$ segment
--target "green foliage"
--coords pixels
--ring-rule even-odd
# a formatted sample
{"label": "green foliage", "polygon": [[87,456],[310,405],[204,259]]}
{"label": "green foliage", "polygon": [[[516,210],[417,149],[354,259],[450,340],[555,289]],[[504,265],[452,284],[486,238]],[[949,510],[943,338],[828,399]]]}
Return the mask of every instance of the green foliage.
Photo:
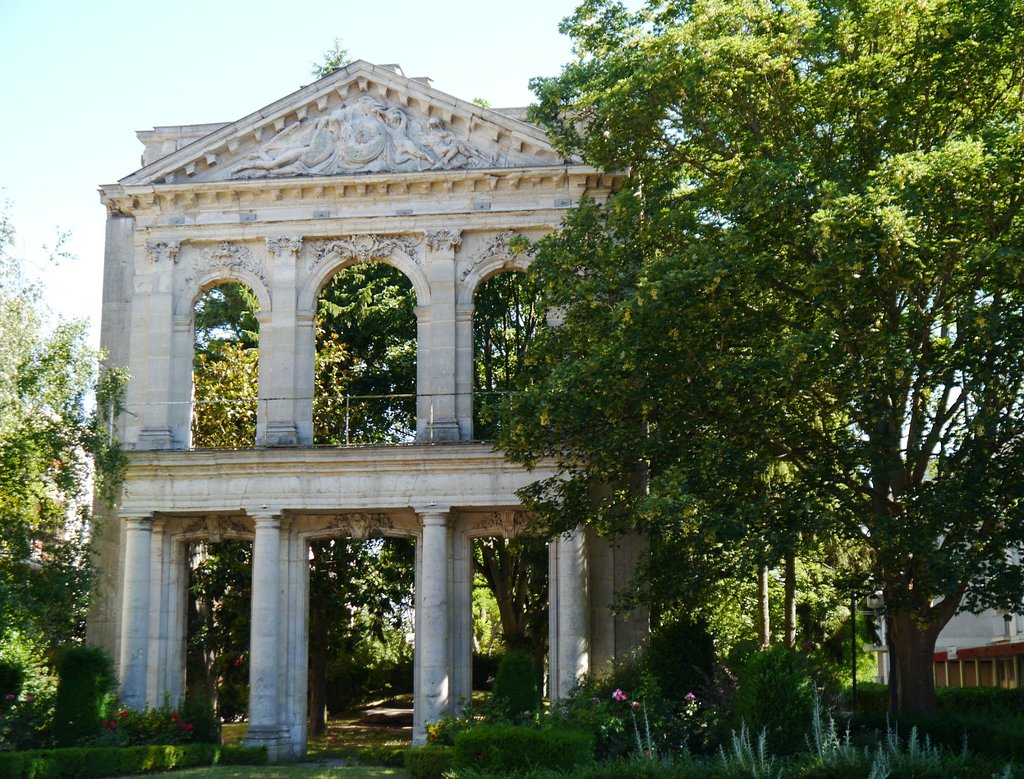
{"label": "green foliage", "polygon": [[188,744],[115,748],[111,747],[88,747],[33,751],[13,753],[0,751],[0,779],[98,779],[103,777],[153,773],[216,764],[262,765],[267,762],[266,748],[218,747],[212,744]]}
{"label": "green foliage", "polygon": [[158,708],[138,710],[123,708],[111,709],[100,722],[101,730],[91,743],[96,745],[111,746],[166,745],[190,743],[217,743],[219,739],[219,725],[210,706],[193,703],[187,703],[179,708],[166,704]]}
{"label": "green foliage", "polygon": [[573,730],[551,729],[499,724],[485,724],[460,733],[455,737],[452,764],[456,769],[472,767],[493,772],[508,772],[533,768],[568,770],[575,766],[594,762],[594,743],[592,735]]}
{"label": "green foliage", "polygon": [[18,633],[10,633],[0,644],[0,659],[6,664],[19,669],[21,677],[20,692],[14,700],[0,702],[0,751],[33,749],[44,745],[49,737],[52,721],[57,682],[47,662],[45,648]]}
{"label": "green foliage", "polygon": [[541,702],[541,694],[534,662],[532,655],[524,651],[514,650],[507,653],[501,660],[495,680],[492,698],[493,706],[514,718],[527,717],[537,712]]}
{"label": "green foliage", "polygon": [[319,79],[329,75],[336,70],[350,63],[351,61],[348,50],[342,47],[339,38],[335,37],[333,41],[332,47],[324,52],[319,63],[315,63],[312,67],[311,73],[315,78]]}
{"label": "green foliage", "polygon": [[739,674],[739,688],[735,698],[733,714],[736,721],[744,723],[752,733],[765,734],[769,749],[781,755],[802,748],[800,735],[809,732],[813,714],[815,693],[813,683],[802,658],[795,652],[773,646],[753,655]]}
{"label": "green foliage", "polygon": [[87,346],[87,324],[56,319],[45,309],[39,287],[29,282],[22,271],[22,260],[13,254],[14,231],[5,208],[0,211],[0,369],[0,507],[0,641],[11,631],[41,636],[51,649],[70,638],[84,638],[84,623],[93,576],[89,545],[94,530],[89,510],[93,457],[99,469],[97,486],[116,488],[116,478],[108,479],[108,466],[117,465],[119,447],[107,434],[107,425],[85,409],[85,400],[96,384],[96,353]]}
{"label": "green foliage", "polygon": [[415,747],[405,750],[404,755],[404,768],[415,779],[441,779],[452,765],[453,750],[448,746],[428,744],[423,746]]}
{"label": "green foliage", "polygon": [[62,649],[56,660],[58,679],[54,715],[54,733],[57,746],[72,746],[88,741],[98,734],[105,712],[114,693],[116,682],[112,660],[106,652],[96,647],[71,645]]}
{"label": "green foliage", "polygon": [[314,441],[319,444],[384,443],[411,440],[415,429],[416,345],[415,291],[407,278],[398,270],[381,262],[350,266],[338,272],[322,291],[319,299],[316,323],[317,362],[315,372],[314,415]]}
{"label": "green foliage", "polygon": [[[532,267],[545,308],[562,312],[564,325],[543,330],[531,351],[531,383],[517,396],[500,445],[526,465],[551,456],[561,465],[559,477],[530,488],[526,501],[548,521],[652,529],[652,553],[673,565],[652,566],[651,593],[670,603],[700,591],[701,583],[778,560],[796,538],[848,549],[834,573],[837,591],[884,590],[899,661],[901,709],[920,710],[932,706],[930,654],[935,635],[959,608],[1020,604],[1024,580],[1008,552],[1024,546],[1024,505],[1019,488],[1024,470],[1024,230],[1020,170],[1024,161],[1022,10],[1017,1],[928,0],[908,6],[886,0],[817,2],[653,2],[634,12],[611,0],[587,0],[563,25],[578,54],[558,77],[533,82],[540,102],[537,112],[561,150],[603,169],[629,170],[628,181],[602,208],[586,202],[567,217],[564,231],[542,240]],[[614,487],[596,506],[592,498],[602,484]]]}

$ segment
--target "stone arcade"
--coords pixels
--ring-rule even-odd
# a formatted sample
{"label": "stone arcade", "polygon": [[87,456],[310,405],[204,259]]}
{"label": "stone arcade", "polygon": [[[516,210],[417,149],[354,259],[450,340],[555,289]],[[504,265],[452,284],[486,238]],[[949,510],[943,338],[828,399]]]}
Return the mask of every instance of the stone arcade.
{"label": "stone arcade", "polygon": [[[414,740],[422,741],[427,724],[457,707],[471,692],[471,538],[514,534],[530,521],[517,502],[516,490],[547,472],[528,473],[508,463],[486,443],[472,443],[473,299],[478,285],[498,272],[524,269],[529,257],[515,250],[517,235],[533,240],[558,227],[566,211],[584,195],[601,201],[621,180],[557,155],[540,129],[521,120],[522,110],[493,111],[450,97],[397,68],[358,61],[233,123],[161,128],[138,134],[145,146],[142,169],[101,190],[107,218],[102,337],[109,364],[128,368],[127,411],[116,424],[130,456],[123,496],[100,541],[102,581],[89,626],[91,642],[107,647],[118,660],[124,700],[135,707],[179,699],[184,692],[187,555],[189,541],[231,538],[253,540],[249,743],[266,744],[274,757],[303,754],[306,743],[309,542],[328,537],[404,537],[416,540]],[[312,448],[314,314],[318,293],[339,268],[365,261],[385,261],[406,275],[415,289],[418,342],[416,446]],[[258,420],[254,447],[244,450],[191,450],[193,305],[204,291],[225,280],[246,283],[259,298],[260,345]],[[628,582],[638,549],[577,533],[550,543],[550,693],[563,696],[580,674],[632,649],[647,630],[644,616],[613,616],[609,609],[614,591]]]}

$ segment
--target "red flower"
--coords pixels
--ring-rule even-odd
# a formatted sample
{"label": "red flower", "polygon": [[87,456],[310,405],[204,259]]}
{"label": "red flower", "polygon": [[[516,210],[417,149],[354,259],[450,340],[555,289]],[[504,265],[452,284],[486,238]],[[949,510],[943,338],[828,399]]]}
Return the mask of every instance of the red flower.
{"label": "red flower", "polygon": [[129,713],[127,710],[123,710],[119,712],[119,717],[123,719],[129,717]]}

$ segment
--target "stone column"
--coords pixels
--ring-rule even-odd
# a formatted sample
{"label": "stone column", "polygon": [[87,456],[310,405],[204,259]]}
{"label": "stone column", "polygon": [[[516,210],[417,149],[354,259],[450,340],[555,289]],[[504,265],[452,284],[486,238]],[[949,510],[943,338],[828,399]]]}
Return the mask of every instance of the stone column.
{"label": "stone column", "polygon": [[589,609],[588,580],[585,533],[581,527],[568,534],[561,536],[549,545],[549,591],[551,595],[549,610],[550,671],[549,696],[552,700],[565,699],[582,674],[589,672]]}
{"label": "stone column", "polygon": [[414,692],[414,744],[425,743],[427,724],[440,719],[450,712],[450,657],[449,580],[450,550],[447,508],[433,507],[419,511],[422,525],[419,585],[416,594],[415,652],[419,655],[418,672]]}
{"label": "stone column", "polygon": [[120,655],[120,671],[123,701],[128,707],[139,709],[146,707],[147,662],[149,650],[150,593],[152,518],[148,517],[124,519],[126,533],[123,590],[121,650]]}
{"label": "stone column", "polygon": [[271,264],[273,311],[265,312],[267,319],[261,319],[259,382],[260,406],[258,416],[257,442],[259,446],[293,446],[298,444],[296,368],[295,359],[297,348],[297,315],[296,268],[302,247],[302,236],[271,236],[266,239],[266,245]]}
{"label": "stone column", "polygon": [[252,564],[249,721],[246,744],[266,746],[272,759],[276,759],[280,747],[281,727],[279,713],[281,709],[279,651],[282,636],[280,606],[281,576],[281,517],[275,514],[268,513],[253,515],[255,530]]}
{"label": "stone column", "polygon": [[461,241],[461,231],[443,229],[427,231],[427,273],[430,286],[430,360],[429,389],[431,400],[431,415],[430,440],[440,441],[459,440],[459,428],[456,415],[456,326],[455,250]]}

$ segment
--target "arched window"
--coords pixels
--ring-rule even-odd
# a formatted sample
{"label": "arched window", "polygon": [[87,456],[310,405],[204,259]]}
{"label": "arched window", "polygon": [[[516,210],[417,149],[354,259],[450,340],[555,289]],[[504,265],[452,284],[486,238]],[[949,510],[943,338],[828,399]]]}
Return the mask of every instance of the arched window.
{"label": "arched window", "polygon": [[410,442],[415,434],[416,349],[417,326],[415,316],[416,296],[411,282],[399,270],[380,262],[348,266],[338,272],[326,285],[319,296],[316,320],[316,350],[313,417],[314,443],[334,445]]}
{"label": "arched window", "polygon": [[531,277],[524,273],[510,271],[499,273],[484,281],[476,290],[473,320],[474,344],[474,437],[480,440],[493,439],[497,422],[497,412],[507,400],[509,394],[518,387],[528,348],[536,334],[539,320],[536,289]]}
{"label": "arched window", "polygon": [[193,386],[192,447],[235,448],[254,446],[256,430],[259,348],[258,301],[249,286],[235,282],[224,282],[205,290],[194,306],[195,335],[193,359]]}

